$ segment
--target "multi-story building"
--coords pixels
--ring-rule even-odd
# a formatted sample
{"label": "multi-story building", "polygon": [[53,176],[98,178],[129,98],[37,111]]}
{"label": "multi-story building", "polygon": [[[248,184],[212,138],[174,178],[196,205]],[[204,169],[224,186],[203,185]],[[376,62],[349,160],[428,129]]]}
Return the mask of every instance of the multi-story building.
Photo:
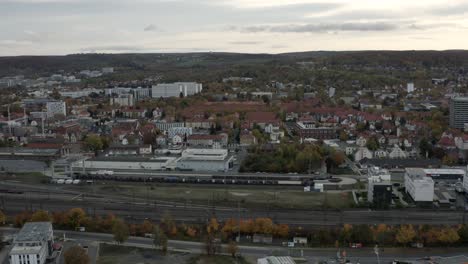
{"label": "multi-story building", "polygon": [[455,97],[450,100],[450,125],[452,128],[463,129],[468,122],[468,97]]}
{"label": "multi-story building", "polygon": [[193,82],[177,82],[175,83],[165,83],[152,86],[152,97],[157,98],[178,97],[182,95],[184,97],[200,93],[202,90],[202,84],[197,83]]}
{"label": "multi-story building", "polygon": [[121,94],[116,97],[112,97],[110,100],[110,105],[129,106],[134,106],[134,99],[133,94]]}
{"label": "multi-story building", "polygon": [[422,169],[418,168],[406,168],[405,173],[404,182],[406,191],[412,198],[416,202],[432,202],[434,198],[434,180],[426,175]]}
{"label": "multi-story building", "polygon": [[336,128],[334,127],[323,127],[319,126],[315,123],[311,122],[297,122],[296,125],[296,130],[300,137],[303,138],[326,139],[333,139],[337,138]]}
{"label": "multi-story building", "polygon": [[185,127],[185,124],[182,122],[156,122],[154,123],[156,127],[156,128],[160,130],[161,131],[165,132],[169,130],[170,128],[181,127]]}
{"label": "multi-story building", "polygon": [[49,222],[30,222],[25,224],[17,235],[13,242],[13,246],[9,254],[10,262],[12,264],[45,264],[47,257],[51,255],[53,250],[52,246],[54,242],[52,224]]}
{"label": "multi-story building", "polygon": [[372,203],[377,206],[382,207],[391,204],[392,193],[392,189],[391,176],[388,170],[382,169],[378,167],[370,167],[368,171],[368,202]]}
{"label": "multi-story building", "polygon": [[66,116],[66,103],[62,101],[51,101],[46,103],[47,115],[49,117],[53,117],[56,115],[61,115]]}

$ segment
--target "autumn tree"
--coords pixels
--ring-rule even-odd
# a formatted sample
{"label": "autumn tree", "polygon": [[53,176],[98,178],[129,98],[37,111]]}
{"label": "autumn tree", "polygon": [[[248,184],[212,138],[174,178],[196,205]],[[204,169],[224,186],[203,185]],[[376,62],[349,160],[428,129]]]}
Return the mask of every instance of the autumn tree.
{"label": "autumn tree", "polygon": [[39,210],[33,213],[31,218],[31,222],[46,222],[51,221],[52,217],[46,211],[42,210]]}
{"label": "autumn tree", "polygon": [[275,226],[275,230],[274,234],[279,237],[284,238],[288,237],[289,233],[289,226],[286,224],[280,224]]}
{"label": "autumn tree", "polygon": [[218,251],[220,247],[220,243],[219,245],[220,240],[218,237],[218,233],[220,230],[220,226],[216,218],[212,217],[209,221],[206,227],[206,234],[204,243],[206,255],[215,255]]}
{"label": "autumn tree", "polygon": [[152,233],[153,231],[154,226],[153,223],[152,223],[148,220],[144,220],[140,227],[140,232],[141,234]]}
{"label": "autumn tree", "polygon": [[401,225],[396,234],[396,236],[395,238],[397,243],[404,245],[406,245],[411,242],[413,241],[416,236],[416,232],[413,227],[412,225]]}
{"label": "autumn tree", "polygon": [[127,224],[125,223],[120,219],[116,219],[113,224],[112,228],[112,232],[114,237],[114,240],[119,244],[123,243],[124,242],[128,239],[129,233],[129,229]]}
{"label": "autumn tree", "polygon": [[17,227],[21,227],[27,222],[31,219],[31,213],[26,211],[15,216],[15,226]]}
{"label": "autumn tree", "polygon": [[85,250],[80,246],[76,245],[71,247],[67,250],[65,251],[64,256],[64,260],[65,264],[88,264],[90,263],[90,259]]}
{"label": "autumn tree", "polygon": [[273,223],[271,219],[269,218],[256,218],[254,222],[254,231],[255,233],[266,234],[272,234],[273,230]]}
{"label": "autumn tree", "polygon": [[444,245],[448,245],[453,244],[459,241],[460,238],[457,232],[454,228],[449,227],[445,227],[440,230],[438,238],[439,242]]}
{"label": "autumn tree", "polygon": [[86,214],[83,209],[79,208],[73,208],[68,211],[66,215],[68,225],[72,228],[75,229],[81,226],[81,224],[84,220],[86,218]]}

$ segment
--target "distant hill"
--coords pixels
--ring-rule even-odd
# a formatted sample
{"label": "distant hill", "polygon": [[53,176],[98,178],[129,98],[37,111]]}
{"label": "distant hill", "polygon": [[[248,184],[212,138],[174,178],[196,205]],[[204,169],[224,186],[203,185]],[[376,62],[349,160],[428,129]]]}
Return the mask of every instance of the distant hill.
{"label": "distant hill", "polygon": [[67,72],[75,72],[86,69],[98,69],[109,66],[144,72],[167,72],[177,70],[197,69],[201,71],[215,71],[228,70],[233,66],[249,66],[275,64],[290,64],[301,61],[311,61],[326,65],[351,65],[421,67],[443,67],[447,66],[462,67],[468,67],[468,50],[448,50],[446,51],[345,51],[341,52],[321,51],[286,53],[273,55],[269,54],[217,53],[184,53],[176,54],[172,53],[160,54],[75,54],[63,56],[34,56],[0,57],[0,77],[11,75],[23,74],[27,76],[43,76],[63,70]]}

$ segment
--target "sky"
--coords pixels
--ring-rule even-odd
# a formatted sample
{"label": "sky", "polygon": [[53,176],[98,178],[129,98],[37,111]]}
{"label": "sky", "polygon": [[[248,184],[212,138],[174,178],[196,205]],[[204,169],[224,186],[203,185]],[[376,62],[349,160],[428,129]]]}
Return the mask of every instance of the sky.
{"label": "sky", "polygon": [[92,53],[213,52],[277,53],[322,50],[425,50],[468,49],[468,0],[0,0],[0,56],[31,55],[60,55],[76,53]]}

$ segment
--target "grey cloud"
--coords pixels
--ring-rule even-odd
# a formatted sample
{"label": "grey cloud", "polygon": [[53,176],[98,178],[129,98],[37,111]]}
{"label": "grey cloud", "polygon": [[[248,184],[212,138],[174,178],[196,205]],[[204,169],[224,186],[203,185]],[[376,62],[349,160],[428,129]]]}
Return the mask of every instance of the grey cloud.
{"label": "grey cloud", "polygon": [[454,23],[439,23],[421,24],[413,23],[409,25],[408,28],[414,30],[428,30],[437,28],[448,27],[457,27],[458,25]]}
{"label": "grey cloud", "polygon": [[147,26],[144,28],[144,31],[160,31],[159,27],[158,27],[153,24],[151,24]]}
{"label": "grey cloud", "polygon": [[374,22],[372,23],[340,23],[318,24],[300,24],[278,25],[263,25],[244,27],[239,30],[243,32],[253,33],[262,32],[285,33],[305,33],[339,31],[389,31],[398,29],[399,25],[382,22]]}

